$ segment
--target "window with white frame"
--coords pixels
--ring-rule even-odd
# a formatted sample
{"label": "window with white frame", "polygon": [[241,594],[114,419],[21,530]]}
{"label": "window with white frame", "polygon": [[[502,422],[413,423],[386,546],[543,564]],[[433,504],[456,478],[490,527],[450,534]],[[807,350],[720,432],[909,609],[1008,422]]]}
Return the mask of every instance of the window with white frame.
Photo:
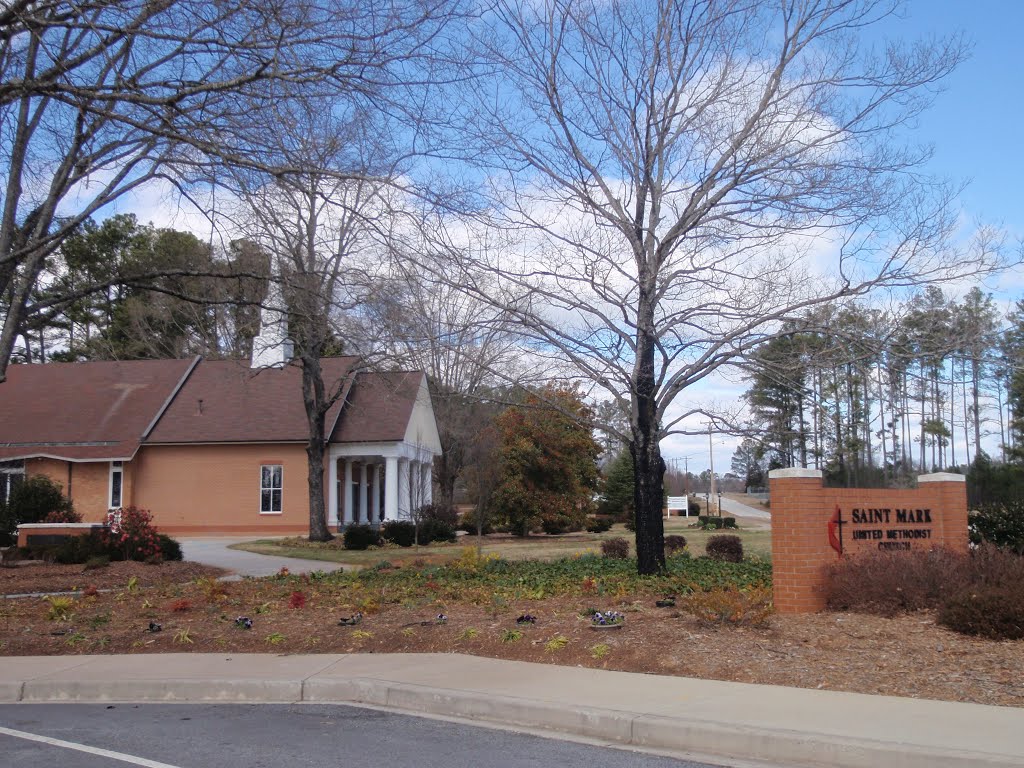
{"label": "window with white frame", "polygon": [[261,503],[260,510],[261,514],[273,514],[282,512],[283,470],[283,465],[261,465]]}
{"label": "window with white frame", "polygon": [[108,505],[109,509],[118,509],[122,507],[123,473],[123,462],[119,461],[112,461],[110,465],[109,490],[109,494]]}
{"label": "window with white frame", "polygon": [[0,504],[6,504],[9,500],[12,492],[24,479],[24,461],[8,461],[0,462]]}

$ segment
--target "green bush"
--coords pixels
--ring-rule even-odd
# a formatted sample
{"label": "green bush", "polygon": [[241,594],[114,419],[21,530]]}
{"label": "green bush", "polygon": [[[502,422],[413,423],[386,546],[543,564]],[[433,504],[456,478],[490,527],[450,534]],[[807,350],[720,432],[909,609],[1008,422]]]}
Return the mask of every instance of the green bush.
{"label": "green bush", "polygon": [[158,534],[158,544],[162,560],[167,561],[181,561],[183,558],[182,550],[179,542],[165,534]]}
{"label": "green bush", "polygon": [[49,548],[43,556],[47,559],[52,558],[55,562],[63,564],[83,564],[95,557],[109,557],[108,549],[105,543],[97,533],[93,532],[89,534],[80,536],[69,536],[59,545]]}
{"label": "green bush", "polygon": [[726,529],[737,529],[736,519],[733,517],[726,517],[721,519],[724,521],[722,527]]}
{"label": "green bush", "polygon": [[551,535],[558,535],[574,531],[581,531],[581,525],[577,519],[566,515],[552,514],[544,517],[541,522],[541,530],[545,533]]}
{"label": "green bush", "polygon": [[613,524],[612,520],[608,517],[602,516],[597,516],[589,519],[586,530],[590,533],[602,533],[610,530]]}
{"label": "green bush", "polygon": [[1005,502],[982,505],[969,513],[968,522],[970,541],[975,544],[986,542],[1010,549],[1018,554],[1024,554],[1024,500],[1014,500]]}
{"label": "green bush", "polygon": [[422,522],[429,520],[434,520],[443,522],[454,529],[458,524],[458,513],[455,508],[437,503],[432,503],[420,507],[416,512],[416,519]]}
{"label": "green bush", "polygon": [[381,527],[380,532],[381,538],[394,544],[401,547],[411,547],[415,542],[416,531],[415,526],[411,521],[405,521],[391,520],[384,523]]}
{"label": "green bush", "polygon": [[27,478],[22,482],[14,487],[6,505],[0,505],[0,544],[12,544],[16,538],[17,525],[24,523],[40,523],[50,514],[66,516],[75,514],[72,502],[64,495],[60,484],[43,475],[36,475]]}
{"label": "green bush", "polygon": [[743,547],[741,539],[737,536],[733,535],[715,535],[708,538],[706,546],[706,554],[712,559],[735,563],[740,563],[743,559]]}
{"label": "green bush", "polygon": [[625,538],[618,537],[607,539],[601,542],[601,550],[604,557],[614,559],[625,559],[629,557],[629,543]]}
{"label": "green bush", "polygon": [[437,519],[428,519],[420,523],[418,537],[420,544],[427,544],[437,541],[446,542],[455,541],[456,537],[456,531],[454,527],[443,520]]}
{"label": "green bush", "polygon": [[701,511],[701,507],[700,502],[692,498],[688,498],[688,515],[693,516],[699,516]]}
{"label": "green bush", "polygon": [[938,612],[938,623],[962,634],[975,635],[997,640],[1018,640],[1024,638],[1024,587],[1018,585],[1014,587],[982,587],[962,590],[944,601]]}
{"label": "green bush", "polygon": [[724,527],[724,518],[716,516],[702,516],[698,516],[698,523],[701,528],[710,529],[720,529]]}
{"label": "green bush", "polygon": [[359,525],[351,525],[346,528],[343,535],[343,545],[346,550],[366,550],[371,545],[376,546],[379,542],[379,537],[377,531],[368,525],[363,524]]}
{"label": "green bush", "polygon": [[[477,535],[477,515],[476,511],[471,511],[466,513],[461,516],[457,529],[473,535]],[[494,532],[494,528],[489,515],[485,514],[481,531],[482,535],[488,535]]]}

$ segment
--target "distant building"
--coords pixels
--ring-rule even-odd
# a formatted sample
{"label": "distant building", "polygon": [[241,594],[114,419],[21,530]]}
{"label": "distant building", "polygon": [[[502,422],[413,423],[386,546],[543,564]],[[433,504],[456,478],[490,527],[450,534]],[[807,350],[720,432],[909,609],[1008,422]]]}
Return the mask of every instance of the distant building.
{"label": "distant building", "polygon": [[[0,492],[5,494],[24,476],[43,474],[60,483],[86,521],[102,521],[108,510],[132,505],[150,510],[159,529],[172,534],[221,533],[296,533],[309,530],[307,426],[299,367],[287,364],[289,343],[281,326],[265,322],[251,366],[242,361],[168,360],[13,365],[0,389]],[[323,359],[323,375],[329,390],[340,387],[342,395],[327,414],[325,490],[330,526],[407,518],[413,509],[431,500],[431,464],[441,448],[424,372],[358,372],[356,357]]]}

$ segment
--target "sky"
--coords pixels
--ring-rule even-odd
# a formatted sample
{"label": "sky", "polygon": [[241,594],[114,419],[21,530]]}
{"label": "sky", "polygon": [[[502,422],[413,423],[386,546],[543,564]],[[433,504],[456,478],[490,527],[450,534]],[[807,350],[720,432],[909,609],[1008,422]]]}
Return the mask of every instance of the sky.
{"label": "sky", "polygon": [[[981,223],[1003,227],[1011,244],[1024,239],[1024,82],[1024,0],[909,0],[898,18],[888,19],[875,31],[878,35],[903,39],[939,38],[962,33],[970,47],[970,56],[943,82],[943,90],[936,96],[934,104],[907,133],[910,141],[932,147],[933,155],[925,171],[967,185],[959,199],[961,231],[965,238]],[[669,465],[676,458],[681,471],[685,458],[691,472],[707,470],[712,445],[716,475],[730,471],[731,457],[740,440],[727,435],[676,436],[663,441],[662,450]],[[747,386],[734,376],[719,377],[682,395],[683,401],[706,400],[721,404],[735,403]],[[1024,267],[1018,267],[981,286],[1004,305],[1024,297]]]}
{"label": "sky", "polygon": [[[970,47],[970,56],[945,82],[933,105],[908,132],[908,140],[931,146],[934,154],[925,171],[967,185],[959,199],[961,229],[964,239],[980,224],[993,224],[1004,228],[1011,243],[1024,239],[1024,211],[1021,207],[1020,185],[1024,184],[1024,128],[1024,46],[1020,37],[1024,24],[1024,0],[909,0],[899,18],[890,18],[873,31],[871,36],[916,39],[963,34]],[[675,436],[662,443],[665,458],[698,473],[708,467],[710,453],[713,449],[715,470],[720,474],[729,471],[731,457],[739,440],[725,435],[713,435],[710,442],[707,434],[700,436]],[[154,189],[141,199],[121,201],[118,208],[136,212],[141,220],[210,234],[210,224],[180,208]],[[725,374],[681,395],[679,407],[690,407],[695,401],[733,408],[747,387],[743,381]],[[1006,305],[1024,295],[1024,269],[1017,268],[982,286]],[[699,419],[690,425],[699,429]]]}

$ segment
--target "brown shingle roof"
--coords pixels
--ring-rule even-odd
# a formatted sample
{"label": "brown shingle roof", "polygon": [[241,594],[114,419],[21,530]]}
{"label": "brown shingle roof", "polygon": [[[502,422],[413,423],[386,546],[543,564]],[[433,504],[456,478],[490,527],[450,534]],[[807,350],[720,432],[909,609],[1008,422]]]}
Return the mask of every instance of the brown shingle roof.
{"label": "brown shingle roof", "polygon": [[0,385],[0,460],[45,456],[74,460],[102,460],[130,458],[135,452],[144,433],[196,360],[170,360],[79,363],[57,363],[42,365],[13,365],[8,369],[7,380]]}
{"label": "brown shingle roof", "polygon": [[[302,394],[301,371],[297,364],[278,369],[252,370],[246,361],[203,361],[194,371],[147,439],[145,443],[275,442],[306,441],[308,429]],[[334,391],[349,374],[358,359],[353,356],[322,359],[323,377],[328,393]],[[327,414],[326,424],[333,424],[341,404],[339,400]]]}
{"label": "brown shingle roof", "polygon": [[376,442],[399,441],[404,438],[424,373],[420,371],[410,372],[399,372],[359,373],[348,396],[348,404],[331,438],[331,442]]}

